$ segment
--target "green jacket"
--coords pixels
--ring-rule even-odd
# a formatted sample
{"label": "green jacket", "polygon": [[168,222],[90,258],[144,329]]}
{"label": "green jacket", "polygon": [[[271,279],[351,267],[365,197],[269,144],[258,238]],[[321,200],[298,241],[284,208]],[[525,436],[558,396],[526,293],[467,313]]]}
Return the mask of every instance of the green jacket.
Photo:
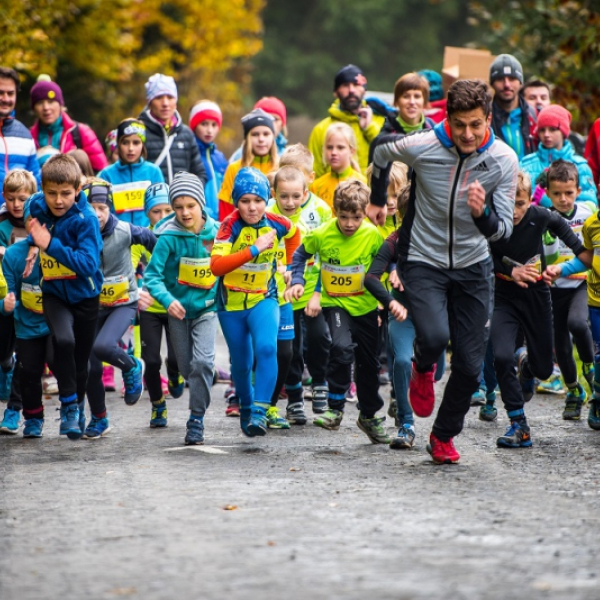
{"label": "green jacket", "polygon": [[[340,121],[350,125],[354,131],[357,139],[357,159],[363,175],[366,175],[370,144],[378,134],[386,118],[374,114],[371,122],[365,130],[360,129],[358,115],[344,111],[339,108],[339,100],[335,100],[328,110],[329,116],[318,123],[311,132],[307,146],[315,158],[314,167],[316,178],[320,177],[330,170],[323,160],[323,149],[327,128],[335,122]],[[362,105],[367,106],[364,100]]]}

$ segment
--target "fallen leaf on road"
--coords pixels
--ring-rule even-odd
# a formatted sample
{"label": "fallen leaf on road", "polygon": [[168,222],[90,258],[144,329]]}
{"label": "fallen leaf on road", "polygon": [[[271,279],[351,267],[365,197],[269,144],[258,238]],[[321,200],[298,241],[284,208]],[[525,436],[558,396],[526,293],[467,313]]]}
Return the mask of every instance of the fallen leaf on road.
{"label": "fallen leaf on road", "polygon": [[224,507],[223,506],[223,510],[230,511],[237,510],[238,508],[238,506],[229,504]]}

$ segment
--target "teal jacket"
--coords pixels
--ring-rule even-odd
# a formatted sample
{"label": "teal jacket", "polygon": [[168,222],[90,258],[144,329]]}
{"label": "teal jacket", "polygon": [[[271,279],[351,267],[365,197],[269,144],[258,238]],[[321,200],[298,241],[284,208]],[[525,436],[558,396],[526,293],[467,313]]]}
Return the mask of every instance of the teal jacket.
{"label": "teal jacket", "polygon": [[215,301],[217,289],[217,280],[209,290],[179,283],[180,261],[184,257],[197,259],[202,258],[210,259],[211,252],[218,229],[217,223],[204,212],[205,226],[199,234],[190,233],[178,222],[174,214],[170,214],[158,223],[153,230],[158,239],[149,263],[145,271],[143,285],[154,299],[167,309],[174,300],[178,300],[186,310],[186,319],[195,319],[205,312],[216,310]]}
{"label": "teal jacket", "polygon": [[[33,286],[39,286],[40,278],[39,257],[37,258],[31,274],[23,280],[23,272],[25,268],[25,260],[30,247],[26,240],[22,240],[7,248],[2,265],[8,291],[14,293],[17,300],[14,311],[15,332],[18,339],[31,339],[45,336],[50,333],[44,315],[28,310],[23,304],[21,300],[23,283]],[[0,311],[3,315],[7,315],[4,309],[4,298],[0,303]]]}

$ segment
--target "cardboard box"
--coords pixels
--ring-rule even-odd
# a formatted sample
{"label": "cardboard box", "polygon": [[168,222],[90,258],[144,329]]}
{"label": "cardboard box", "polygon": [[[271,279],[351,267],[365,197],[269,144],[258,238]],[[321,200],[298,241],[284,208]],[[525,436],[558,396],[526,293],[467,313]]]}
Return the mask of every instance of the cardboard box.
{"label": "cardboard box", "polygon": [[479,50],[467,48],[455,47],[446,46],[444,50],[444,59],[442,71],[443,84],[445,91],[455,81],[461,79],[473,79],[477,78],[482,79],[487,82],[489,81],[489,69],[491,64],[496,57],[487,50]]}

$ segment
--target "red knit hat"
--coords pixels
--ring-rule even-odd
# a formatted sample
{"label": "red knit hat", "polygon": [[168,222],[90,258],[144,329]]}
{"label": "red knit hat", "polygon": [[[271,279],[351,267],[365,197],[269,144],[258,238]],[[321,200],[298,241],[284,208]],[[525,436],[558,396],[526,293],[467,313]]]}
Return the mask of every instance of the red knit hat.
{"label": "red knit hat", "polygon": [[203,121],[208,119],[216,121],[220,128],[222,124],[222,114],[219,107],[216,103],[206,100],[204,100],[197,103],[191,110],[190,115],[189,127],[194,130],[197,125]]}
{"label": "red knit hat", "polygon": [[538,131],[543,128],[548,127],[558,128],[566,140],[570,133],[570,125],[572,117],[569,111],[562,106],[554,104],[546,107],[541,110],[538,116],[537,123]]}
{"label": "red knit hat", "polygon": [[269,114],[278,116],[281,118],[283,126],[285,126],[287,121],[287,115],[286,108],[282,101],[275,97],[264,97],[255,103],[254,108],[259,108],[263,110]]}

